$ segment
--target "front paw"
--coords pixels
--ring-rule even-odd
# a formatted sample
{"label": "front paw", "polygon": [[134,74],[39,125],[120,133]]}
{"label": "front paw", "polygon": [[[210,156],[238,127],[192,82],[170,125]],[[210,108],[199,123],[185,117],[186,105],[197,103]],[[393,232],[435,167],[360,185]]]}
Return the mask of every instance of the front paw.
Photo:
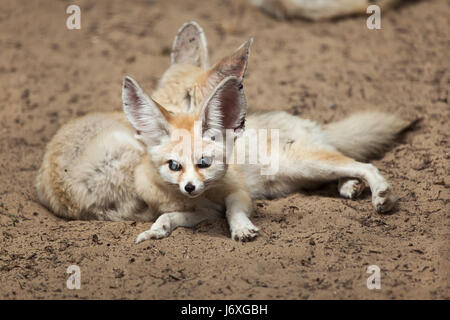
{"label": "front paw", "polygon": [[171,234],[171,230],[169,218],[166,222],[164,218],[162,222],[159,218],[152,226],[151,229],[146,231],[139,234],[136,240],[136,244],[137,244],[146,240],[153,239],[161,239],[167,237]]}
{"label": "front paw", "polygon": [[259,229],[250,222],[252,221],[249,221],[235,227],[231,230],[231,237],[236,241],[246,242],[251,241],[255,238],[258,234]]}
{"label": "front paw", "polygon": [[339,192],[342,197],[350,199],[355,199],[362,193],[365,188],[365,184],[361,181],[356,179],[348,179],[344,180],[340,180],[339,183],[338,188],[339,186]]}
{"label": "front paw", "polygon": [[396,203],[397,199],[395,195],[393,193],[390,187],[391,186],[385,186],[374,193],[372,197],[372,202],[375,208],[378,213],[384,213],[388,212],[393,209]]}

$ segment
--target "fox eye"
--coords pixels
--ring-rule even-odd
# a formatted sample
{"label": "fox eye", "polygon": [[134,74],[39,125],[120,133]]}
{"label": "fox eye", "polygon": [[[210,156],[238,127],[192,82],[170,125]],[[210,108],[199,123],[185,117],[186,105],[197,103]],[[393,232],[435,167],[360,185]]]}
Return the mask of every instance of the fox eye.
{"label": "fox eye", "polygon": [[173,160],[169,160],[168,163],[169,169],[173,171],[180,171],[182,168],[181,164]]}
{"label": "fox eye", "polygon": [[186,94],[185,100],[188,108],[188,110],[189,110],[191,106],[191,96],[189,92]]}
{"label": "fox eye", "polygon": [[197,165],[198,168],[207,168],[211,166],[212,162],[212,158],[210,157],[205,156],[203,157],[202,157]]}

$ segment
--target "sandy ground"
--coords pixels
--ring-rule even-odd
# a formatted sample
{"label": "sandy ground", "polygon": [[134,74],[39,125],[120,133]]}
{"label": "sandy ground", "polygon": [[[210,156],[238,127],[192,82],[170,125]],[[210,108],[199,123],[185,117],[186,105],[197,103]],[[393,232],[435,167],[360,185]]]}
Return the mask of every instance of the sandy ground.
{"label": "sandy ground", "polygon": [[[281,22],[272,19],[241,1],[137,1],[126,4],[122,1],[29,1],[1,0],[0,8],[0,299],[124,298],[129,299],[317,299],[373,299],[450,298],[449,275],[449,164],[450,2],[437,0],[410,3],[397,10],[382,13],[382,30],[367,30],[364,16],[316,24],[303,21]],[[282,199],[256,202],[253,222],[262,230],[257,241],[243,244],[232,241],[225,221],[204,223],[193,229],[178,229],[167,239],[134,244],[137,235],[150,227],[151,223],[65,221],[55,217],[37,202],[33,182],[43,156],[45,146],[61,125],[73,118],[91,111],[121,110],[121,82],[124,75],[132,75],[150,92],[169,63],[168,52],[177,29],[187,20],[196,20],[202,25],[208,38],[212,62],[229,53],[251,36],[255,37],[245,87],[250,109],[281,109],[325,123],[362,109],[377,109],[423,120],[375,164],[393,185],[400,199],[397,211],[390,215],[379,215],[372,208],[369,191],[356,201],[339,198],[334,184],[313,192],[301,192]],[[82,12],[82,30],[68,30],[65,26],[67,5],[79,4]],[[68,290],[66,268],[74,263],[81,268],[81,290]],[[377,264],[381,269],[381,290],[368,290],[366,267]]]}

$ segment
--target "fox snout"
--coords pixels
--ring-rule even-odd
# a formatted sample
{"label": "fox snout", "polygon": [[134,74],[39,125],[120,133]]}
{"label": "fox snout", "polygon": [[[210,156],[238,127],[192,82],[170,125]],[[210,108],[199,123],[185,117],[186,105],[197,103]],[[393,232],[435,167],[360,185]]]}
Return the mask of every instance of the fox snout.
{"label": "fox snout", "polygon": [[204,182],[202,181],[203,176],[193,166],[189,166],[189,167],[185,169],[183,174],[180,177],[179,188],[182,194],[191,198],[197,197],[204,192],[205,186]]}
{"label": "fox snout", "polygon": [[198,196],[203,193],[204,189],[204,184],[202,183],[204,182],[192,180],[194,181],[180,182],[179,186],[182,193],[183,194],[191,198],[194,198]]}
{"label": "fox snout", "polygon": [[195,190],[195,186],[189,182],[185,185],[184,189],[189,193],[189,194]]}

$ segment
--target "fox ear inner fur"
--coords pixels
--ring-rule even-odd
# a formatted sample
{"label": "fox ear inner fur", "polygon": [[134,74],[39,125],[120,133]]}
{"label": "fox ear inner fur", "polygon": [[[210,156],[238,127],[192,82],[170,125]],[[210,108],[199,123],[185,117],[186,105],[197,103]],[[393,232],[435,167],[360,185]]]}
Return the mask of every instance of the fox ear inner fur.
{"label": "fox ear inner fur", "polygon": [[244,129],[245,119],[247,107],[244,93],[242,89],[241,82],[237,77],[232,76],[226,78],[220,82],[213,92],[203,105],[201,116],[202,122],[203,132],[221,130],[233,130],[236,136],[240,134]]}
{"label": "fox ear inner fur", "polygon": [[146,95],[135,80],[130,77],[124,77],[122,92],[123,108],[128,120],[136,130],[136,137],[144,142],[148,146],[152,146],[160,144],[162,139],[169,135],[169,129],[168,120],[170,116],[169,112],[156,102]]}
{"label": "fox ear inner fur", "polygon": [[206,38],[202,29],[196,22],[192,21],[185,23],[179,30],[174,40],[171,55],[171,64],[191,64],[205,69],[209,68],[207,44]]}

